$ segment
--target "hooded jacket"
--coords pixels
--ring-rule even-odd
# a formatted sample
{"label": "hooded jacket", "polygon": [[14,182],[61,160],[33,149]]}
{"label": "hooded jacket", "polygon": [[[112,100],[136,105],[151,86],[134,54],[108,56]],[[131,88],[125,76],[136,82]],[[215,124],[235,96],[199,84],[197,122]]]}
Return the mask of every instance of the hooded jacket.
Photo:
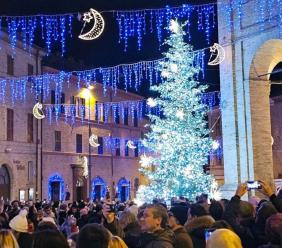
{"label": "hooded jacket", "polygon": [[197,217],[188,222],[185,226],[186,229],[188,233],[191,237],[193,242],[193,246],[196,248],[204,248],[206,247],[205,234],[205,229],[210,228],[215,221],[211,216],[208,215],[204,215],[206,216]]}
{"label": "hooded jacket", "polygon": [[175,248],[193,248],[193,243],[191,238],[185,229],[185,228],[181,226],[175,230],[174,229],[175,239]]}
{"label": "hooded jacket", "polygon": [[142,248],[174,248],[175,237],[173,232],[167,229],[162,229],[158,230],[153,233],[142,233],[140,237],[139,246],[137,247]]}

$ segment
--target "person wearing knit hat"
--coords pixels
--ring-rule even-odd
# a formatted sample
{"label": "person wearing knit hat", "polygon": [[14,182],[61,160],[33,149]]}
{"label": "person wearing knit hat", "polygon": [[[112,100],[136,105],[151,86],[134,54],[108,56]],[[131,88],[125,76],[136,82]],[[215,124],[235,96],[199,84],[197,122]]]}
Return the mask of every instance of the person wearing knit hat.
{"label": "person wearing knit hat", "polygon": [[180,205],[177,205],[172,207],[168,213],[169,219],[169,225],[175,235],[175,248],[191,248],[193,247],[193,243],[191,238],[183,226],[186,221],[188,208],[184,206]]}
{"label": "person wearing knit hat", "polygon": [[11,220],[9,224],[10,228],[18,232],[27,233],[28,231],[28,224],[27,219],[26,217],[28,213],[26,209],[24,209],[20,211],[18,215],[17,215]]}
{"label": "person wearing knit hat", "polygon": [[31,247],[32,243],[32,236],[29,232],[28,234],[28,224],[27,217],[26,217],[28,213],[26,209],[22,209],[19,213],[19,214],[14,217],[10,222],[9,225],[13,232],[17,240],[20,247],[23,248]]}

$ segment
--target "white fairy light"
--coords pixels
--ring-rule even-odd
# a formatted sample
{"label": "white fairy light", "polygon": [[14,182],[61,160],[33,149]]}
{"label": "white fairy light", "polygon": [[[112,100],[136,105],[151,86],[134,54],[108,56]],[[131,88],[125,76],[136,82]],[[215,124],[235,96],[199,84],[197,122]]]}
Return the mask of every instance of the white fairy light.
{"label": "white fairy light", "polygon": [[174,63],[170,65],[170,67],[171,71],[175,73],[178,72],[178,68],[177,64],[174,64]]}
{"label": "white fairy light", "polygon": [[151,107],[156,107],[157,105],[157,104],[156,100],[152,98],[148,98],[147,101],[147,105]]}
{"label": "white fairy light", "polygon": [[185,119],[184,118],[184,113],[182,109],[178,110],[176,112],[176,117],[180,119],[181,120]]}
{"label": "white fairy light", "polygon": [[217,150],[220,146],[219,142],[216,140],[215,139],[212,143],[212,148],[213,150]]}
{"label": "white fairy light", "polygon": [[152,157],[148,156],[145,155],[147,154],[144,154],[140,156],[140,160],[139,163],[140,163],[142,167],[149,167],[151,165]]}
{"label": "white fairy light", "polygon": [[179,25],[177,21],[175,20],[171,20],[170,22],[169,29],[171,32],[176,33],[179,31]]}

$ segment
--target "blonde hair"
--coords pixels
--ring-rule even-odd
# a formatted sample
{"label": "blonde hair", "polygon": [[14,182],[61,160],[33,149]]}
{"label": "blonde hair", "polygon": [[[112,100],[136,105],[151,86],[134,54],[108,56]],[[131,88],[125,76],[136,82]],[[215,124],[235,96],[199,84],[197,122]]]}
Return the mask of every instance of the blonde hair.
{"label": "blonde hair", "polygon": [[17,241],[11,230],[6,229],[2,229],[1,231],[0,229],[0,247],[3,248],[19,248],[18,242]]}
{"label": "blonde hair", "polygon": [[238,235],[232,231],[228,229],[218,229],[214,231],[211,236],[207,241],[207,243],[206,248],[243,248],[241,242],[241,241]]}
{"label": "blonde hair", "polygon": [[119,218],[119,223],[122,229],[124,229],[127,225],[132,223],[137,222],[137,219],[135,215],[129,211],[127,210],[126,210],[122,212]]}
{"label": "blonde hair", "polygon": [[128,248],[128,247],[125,243],[120,237],[116,236],[112,236],[110,240],[108,248]]}

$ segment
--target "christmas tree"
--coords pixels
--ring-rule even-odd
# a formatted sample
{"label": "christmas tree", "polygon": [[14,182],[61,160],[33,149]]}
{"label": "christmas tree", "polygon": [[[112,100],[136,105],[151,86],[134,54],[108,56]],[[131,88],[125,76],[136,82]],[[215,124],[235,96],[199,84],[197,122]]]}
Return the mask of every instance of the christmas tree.
{"label": "christmas tree", "polygon": [[199,68],[195,63],[195,54],[191,45],[185,43],[183,37],[185,33],[180,25],[175,21],[171,21],[170,26],[171,35],[164,43],[169,46],[168,52],[164,53],[164,60],[160,63],[159,68],[163,79],[163,83],[157,86],[153,86],[151,89],[159,93],[159,97],[155,99],[150,98],[147,102],[151,107],[157,105],[159,106],[162,112],[162,117],[151,115],[149,116],[151,121],[149,134],[147,133],[143,142],[145,147],[152,151],[151,155],[146,154],[142,155],[140,160],[142,173],[148,178],[148,185],[140,187],[137,194],[137,198],[142,201],[151,201],[155,198],[160,198],[168,201],[173,197],[183,196],[192,199],[201,194],[214,192],[216,186],[215,181],[212,176],[204,173],[203,168],[207,161],[212,145],[212,141],[209,135],[210,131],[208,128],[206,119],[207,115],[208,107],[201,102],[202,95],[208,87],[197,81],[197,76],[199,72]]}

